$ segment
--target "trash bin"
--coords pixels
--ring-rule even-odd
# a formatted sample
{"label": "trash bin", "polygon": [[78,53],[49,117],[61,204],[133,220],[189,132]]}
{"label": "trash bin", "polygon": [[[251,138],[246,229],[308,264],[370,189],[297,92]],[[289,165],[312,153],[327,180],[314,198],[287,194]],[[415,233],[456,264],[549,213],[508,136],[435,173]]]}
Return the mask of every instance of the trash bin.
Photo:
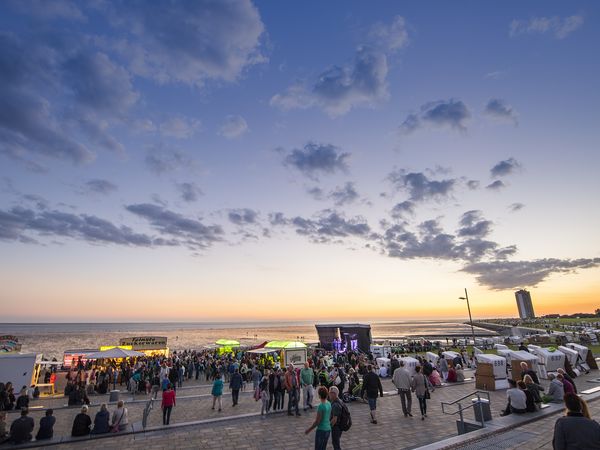
{"label": "trash bin", "polygon": [[118,390],[112,390],[110,391],[109,402],[118,402],[120,397],[120,391]]}
{"label": "trash bin", "polygon": [[488,421],[492,420],[492,416],[491,411],[490,404],[489,400],[481,398],[472,398],[473,409],[476,422],[482,422],[482,414],[483,416],[483,421]]}

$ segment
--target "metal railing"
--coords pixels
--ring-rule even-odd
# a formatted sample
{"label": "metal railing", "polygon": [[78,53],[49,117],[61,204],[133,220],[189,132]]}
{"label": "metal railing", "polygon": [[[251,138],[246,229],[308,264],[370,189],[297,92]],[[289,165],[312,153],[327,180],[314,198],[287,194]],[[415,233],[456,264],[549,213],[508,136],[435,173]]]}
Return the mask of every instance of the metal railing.
{"label": "metal railing", "polygon": [[144,430],[146,429],[148,417],[153,407],[154,398],[151,397],[146,404],[145,409],[144,407],[142,422],[142,426]]}
{"label": "metal railing", "polygon": [[[475,406],[477,405],[479,409],[479,416],[481,423],[481,427],[484,428],[485,424],[482,397],[490,403],[490,399],[489,392],[485,391],[479,391],[479,390],[470,393],[458,399],[451,402],[441,402],[442,412],[444,414],[452,415],[459,414],[461,425],[464,431],[464,412],[472,407],[475,412]],[[477,402],[470,402],[470,404],[463,406],[464,401],[469,398],[473,398],[477,397]],[[447,411],[447,408],[457,405],[458,409],[451,412]]]}

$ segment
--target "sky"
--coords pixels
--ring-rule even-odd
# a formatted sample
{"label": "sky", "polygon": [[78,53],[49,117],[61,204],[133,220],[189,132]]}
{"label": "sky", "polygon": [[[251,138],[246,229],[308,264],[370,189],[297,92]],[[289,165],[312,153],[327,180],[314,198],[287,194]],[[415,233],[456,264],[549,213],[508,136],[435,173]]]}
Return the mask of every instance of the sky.
{"label": "sky", "polygon": [[444,2],[270,1],[130,1],[6,0],[0,4],[0,292],[3,322],[69,321],[382,320],[467,317],[465,302],[459,299],[467,288],[474,318],[517,316],[514,290],[529,289],[537,314],[588,312],[600,307],[600,210],[597,198],[600,188],[600,54],[600,3],[571,1]]}

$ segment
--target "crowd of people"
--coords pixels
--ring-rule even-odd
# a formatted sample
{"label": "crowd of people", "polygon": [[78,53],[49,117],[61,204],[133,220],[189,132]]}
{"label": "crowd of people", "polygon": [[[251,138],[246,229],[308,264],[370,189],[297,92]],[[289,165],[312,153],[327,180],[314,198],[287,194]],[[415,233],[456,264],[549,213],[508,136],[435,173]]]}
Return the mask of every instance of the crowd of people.
{"label": "crowd of people", "polygon": [[[272,411],[286,410],[289,416],[298,416],[316,408],[315,421],[307,433],[316,428],[315,449],[325,448],[331,437],[334,449],[339,449],[342,435],[351,425],[351,418],[346,403],[360,398],[369,405],[371,424],[377,424],[377,398],[384,396],[379,369],[372,355],[357,352],[339,353],[316,349],[311,351],[303,367],[282,367],[276,357],[241,351],[222,353],[216,350],[174,352],[170,357],[152,356],[97,363],[78,361],[66,375],[67,382],[64,393],[70,406],[79,407],[81,411],[73,418],[72,437],[122,431],[128,426],[128,413],[123,401],[119,401],[113,411],[109,411],[107,404],[102,404],[92,420],[89,408],[90,396],[108,392],[110,386],[125,386],[130,393],[144,393],[157,401],[160,395],[163,425],[169,425],[177,400],[177,391],[190,379],[212,381],[212,410],[224,411],[223,395],[227,387],[231,393],[231,408],[238,406],[240,391],[251,390],[264,418]],[[397,389],[404,417],[412,417],[413,395],[418,403],[421,420],[427,419],[427,401],[442,382],[452,383],[464,381],[463,366],[474,366],[476,361],[463,350],[453,359],[447,361],[440,348],[436,363],[417,355],[418,364],[409,371],[401,354],[389,354],[389,372]],[[542,402],[565,403],[572,413],[568,417],[590,416],[583,401],[578,408],[570,399],[577,394],[576,382],[561,368],[556,376],[550,375],[548,389],[543,389],[536,373],[523,362],[519,380],[510,380],[510,387],[507,391],[507,405],[502,414],[521,414],[539,409]],[[0,441],[9,440],[18,444],[33,439],[35,424],[29,413],[29,401],[36,395],[33,388],[23,387],[17,395],[11,383],[0,384]],[[40,420],[36,440],[51,439],[56,420],[52,409],[48,409]],[[19,409],[21,414],[8,429],[6,410]],[[558,433],[567,433],[574,421],[562,421]]]}

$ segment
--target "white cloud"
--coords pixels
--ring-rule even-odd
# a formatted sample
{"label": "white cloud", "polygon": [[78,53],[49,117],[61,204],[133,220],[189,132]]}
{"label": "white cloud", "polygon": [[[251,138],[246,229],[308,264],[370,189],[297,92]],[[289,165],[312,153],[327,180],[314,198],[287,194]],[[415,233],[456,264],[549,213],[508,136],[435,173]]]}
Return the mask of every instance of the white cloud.
{"label": "white cloud", "polygon": [[175,116],[162,123],[160,126],[160,131],[163,135],[180,139],[186,139],[191,137],[201,129],[201,121],[197,119],[180,116]]}
{"label": "white cloud", "polygon": [[551,17],[535,17],[528,20],[513,20],[509,26],[509,36],[514,37],[523,34],[542,34],[551,33],[558,39],[563,39],[583,25],[584,19],[582,15],[574,15],[562,18],[557,16]]}
{"label": "white cloud", "polygon": [[246,121],[242,116],[238,115],[228,115],[225,120],[219,131],[219,135],[223,136],[229,139],[237,138],[246,133],[249,129],[248,125]]}

